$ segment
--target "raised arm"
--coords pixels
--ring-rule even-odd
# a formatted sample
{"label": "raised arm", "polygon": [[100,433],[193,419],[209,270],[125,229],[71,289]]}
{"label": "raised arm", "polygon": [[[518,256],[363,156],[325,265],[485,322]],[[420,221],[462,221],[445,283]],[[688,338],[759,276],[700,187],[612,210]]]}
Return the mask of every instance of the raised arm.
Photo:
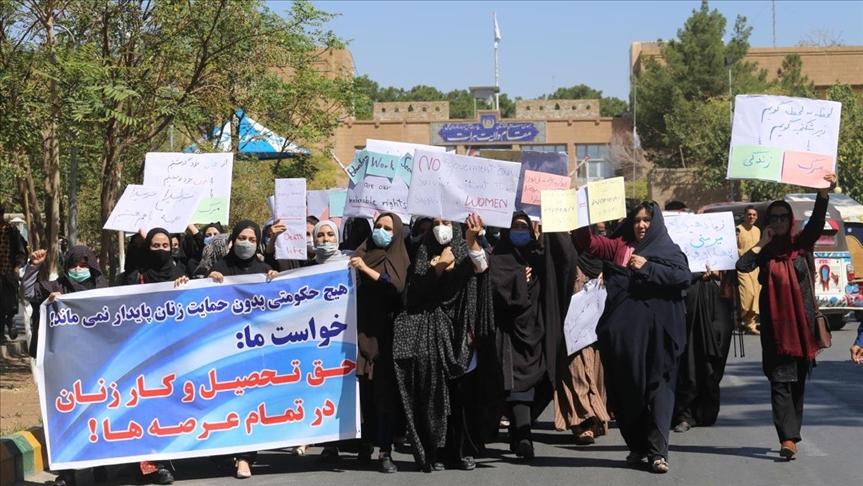
{"label": "raised arm", "polygon": [[578,229],[573,232],[573,241],[577,249],[581,252],[586,252],[600,259],[613,262],[619,246],[623,244],[621,239],[611,239],[601,236],[593,235],[589,227],[584,227]]}

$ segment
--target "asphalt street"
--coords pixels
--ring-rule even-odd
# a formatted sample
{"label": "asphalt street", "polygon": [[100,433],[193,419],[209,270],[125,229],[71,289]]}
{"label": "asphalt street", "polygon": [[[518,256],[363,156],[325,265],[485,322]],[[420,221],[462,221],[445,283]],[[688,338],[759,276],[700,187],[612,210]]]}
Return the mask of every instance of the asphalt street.
{"label": "asphalt street", "polygon": [[[820,355],[818,365],[807,385],[803,437],[798,461],[786,462],[778,458],[778,443],[771,419],[768,383],[761,370],[758,337],[745,337],[746,358],[737,358],[732,350],[722,388],[722,406],[718,423],[711,428],[695,428],[684,434],[671,433],[671,473],[657,476],[644,469],[628,468],[624,461],[627,452],[617,428],[591,446],[575,446],[572,434],[554,431],[551,423],[552,411],[546,410],[535,429],[536,459],[529,463],[522,463],[510,454],[505,443],[492,443],[485,458],[479,458],[475,471],[445,471],[428,474],[417,471],[409,454],[396,453],[394,457],[400,470],[397,474],[385,475],[376,471],[376,464],[361,464],[353,454],[345,454],[335,466],[324,464],[319,459],[320,447],[311,448],[306,456],[297,457],[286,451],[261,452],[253,468],[254,478],[240,482],[209,459],[175,461],[177,484],[185,486],[214,485],[396,485],[409,484],[413,486],[452,484],[489,485],[519,484],[556,485],[590,484],[595,485],[801,485],[838,486],[861,484],[861,440],[863,436],[863,367],[850,362],[848,349],[856,333],[856,323],[849,323],[844,330],[834,333],[834,346]],[[137,484],[129,469],[111,467],[108,484]],[[79,484],[91,484],[90,474],[79,473]]]}

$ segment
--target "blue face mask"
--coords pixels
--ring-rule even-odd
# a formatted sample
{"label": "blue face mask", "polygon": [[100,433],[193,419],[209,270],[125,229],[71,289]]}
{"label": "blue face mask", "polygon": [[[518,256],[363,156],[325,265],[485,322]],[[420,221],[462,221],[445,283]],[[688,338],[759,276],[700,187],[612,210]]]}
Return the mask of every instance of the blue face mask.
{"label": "blue face mask", "polygon": [[509,236],[510,240],[514,246],[519,247],[523,247],[531,242],[531,236],[529,230],[523,229],[518,229],[516,230],[511,230]]}
{"label": "blue face mask", "polygon": [[203,241],[205,245],[209,245],[215,238],[215,235],[211,235],[213,236],[208,236],[204,237]]}
{"label": "blue face mask", "polygon": [[387,248],[391,244],[393,237],[392,233],[382,228],[375,228],[372,233],[372,240],[378,247],[383,248]]}
{"label": "blue face mask", "polygon": [[90,278],[91,274],[89,268],[82,269],[68,269],[67,274],[68,278],[74,282],[79,283],[83,282]]}

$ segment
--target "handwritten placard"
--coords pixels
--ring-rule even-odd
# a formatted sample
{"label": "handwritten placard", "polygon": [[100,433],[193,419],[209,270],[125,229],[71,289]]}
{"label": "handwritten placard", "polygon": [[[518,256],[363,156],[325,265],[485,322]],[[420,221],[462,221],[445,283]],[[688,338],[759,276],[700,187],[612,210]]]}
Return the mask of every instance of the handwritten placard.
{"label": "handwritten placard", "polygon": [[160,186],[128,185],[104,225],[103,229],[129,232],[134,233],[142,229],[148,231],[153,228],[160,227],[165,229],[171,233],[183,233],[190,222],[204,192],[202,188],[191,186],[170,187]]}
{"label": "handwritten placard", "polygon": [[541,204],[542,232],[568,232],[578,228],[578,212],[577,189],[573,189],[555,190],[545,190],[541,191]]}
{"label": "handwritten placard", "polygon": [[297,260],[307,260],[306,237],[306,216],[307,212],[306,199],[306,180],[302,178],[292,178],[288,179],[275,179],[274,209],[276,218],[286,225],[286,230],[278,236],[275,242],[276,259]]}
{"label": "handwritten placard", "polygon": [[571,355],[592,344],[597,341],[596,326],[604,311],[607,294],[605,287],[599,284],[597,278],[587,282],[582,290],[572,296],[564,322],[564,333],[567,355]]}
{"label": "handwritten placard", "polygon": [[371,218],[380,212],[393,212],[404,220],[409,220],[407,209],[408,186],[403,179],[396,177],[386,177],[373,175],[370,170],[372,160],[388,160],[395,161],[394,156],[364,150],[358,152],[356,159],[362,160],[363,167],[366,167],[357,178],[356,183],[352,180],[347,190],[343,215],[347,217],[358,217]]}
{"label": "handwritten placard", "polygon": [[617,220],[626,216],[625,190],[624,177],[616,177],[587,183],[588,208],[591,225],[600,222]]}
{"label": "handwritten placard", "polygon": [[727,174],[728,179],[757,179],[774,181],[810,187],[827,187],[828,183],[822,177],[835,169],[841,113],[841,103],[833,101],[777,96],[755,95],[736,95],[732,130],[730,156]]}
{"label": "handwritten placard", "polygon": [[365,175],[367,168],[368,157],[364,149],[359,151],[356,151],[354,157],[349,165],[345,169],[352,183],[357,184]]}
{"label": "handwritten placard", "polygon": [[417,150],[414,156],[414,170],[407,205],[408,213],[419,216],[438,217],[454,221],[463,221],[472,213],[478,213],[489,226],[509,227],[515,207],[515,199],[519,180],[520,164],[448,153],[432,152]]}
{"label": "handwritten placard", "polygon": [[576,192],[578,208],[577,223],[577,228],[585,227],[590,225],[587,191],[587,185],[577,187]]}
{"label": "handwritten placard", "polygon": [[738,259],[737,244],[733,214],[729,212],[694,214],[686,213],[664,213],[667,229],[670,237],[678,245],[688,258],[690,270],[694,272],[705,272],[707,264],[713,270],[733,270]]}
{"label": "handwritten placard", "polygon": [[568,176],[564,176],[528,170],[524,172],[521,203],[536,205],[541,203],[540,192],[547,190],[562,190],[570,188],[571,180]]}
{"label": "handwritten placard", "polygon": [[373,152],[400,157],[395,168],[395,174],[404,181],[407,186],[410,186],[413,167],[413,155],[416,150],[423,150],[433,152],[445,152],[446,148],[437,146],[400,142],[371,139],[367,139],[366,144],[366,149]]}
{"label": "handwritten placard", "polygon": [[233,153],[194,154],[190,153],[150,152],[145,155],[144,186],[194,186],[204,189],[204,193],[192,218],[191,223],[202,224],[213,222],[220,222],[224,225],[229,222],[229,215],[233,158]]}
{"label": "handwritten placard", "polygon": [[[566,189],[570,188],[567,165],[567,157],[565,153],[528,151],[514,152],[521,163],[521,179],[516,197],[516,210],[524,211],[533,218],[540,218],[540,191],[547,189]],[[496,160],[508,160],[497,156],[489,156]],[[567,179],[564,186],[563,177]],[[506,152],[497,152],[496,155],[501,154]],[[528,172],[532,173],[528,177]]]}

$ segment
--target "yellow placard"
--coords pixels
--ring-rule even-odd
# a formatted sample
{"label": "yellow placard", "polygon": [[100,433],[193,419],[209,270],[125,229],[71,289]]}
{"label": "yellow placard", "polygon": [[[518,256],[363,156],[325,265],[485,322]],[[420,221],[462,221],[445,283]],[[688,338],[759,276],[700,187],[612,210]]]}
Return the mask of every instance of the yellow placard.
{"label": "yellow placard", "polygon": [[541,206],[542,232],[546,233],[553,232],[568,232],[578,228],[578,210],[576,188],[564,190],[545,190],[541,191]]}
{"label": "yellow placard", "polygon": [[590,222],[593,224],[600,222],[612,221],[617,220],[626,216],[625,191],[624,177],[616,177],[593,182],[588,182],[587,189]]}

